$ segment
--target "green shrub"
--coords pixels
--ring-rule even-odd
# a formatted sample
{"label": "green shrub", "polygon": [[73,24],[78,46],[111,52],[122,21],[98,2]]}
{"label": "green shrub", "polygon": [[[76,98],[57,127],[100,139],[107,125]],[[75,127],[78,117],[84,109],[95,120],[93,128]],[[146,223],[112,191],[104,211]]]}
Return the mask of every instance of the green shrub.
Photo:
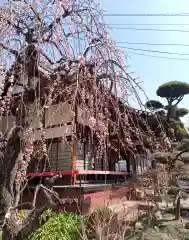
{"label": "green shrub", "polygon": [[167,152],[158,152],[154,153],[154,156],[157,162],[164,164],[168,163],[171,153]]}
{"label": "green shrub", "polygon": [[189,149],[189,139],[183,139],[179,145],[178,148],[179,151],[181,151]]}
{"label": "green shrub", "polygon": [[180,140],[186,139],[188,138],[188,134],[186,130],[182,121],[180,120],[170,119],[169,126],[170,124],[170,127],[174,129],[175,133],[175,134],[177,141],[182,141]]}
{"label": "green shrub", "polygon": [[179,123],[178,121],[178,125],[177,123],[175,130],[176,139],[179,140],[183,140],[184,138],[188,138],[188,134],[185,128],[183,123],[181,122]]}
{"label": "green shrub", "polygon": [[63,212],[57,213],[51,212],[49,215],[48,213],[43,215],[42,220],[45,221],[47,216],[49,218],[40,228],[29,236],[28,240],[60,240],[58,239],[65,240],[77,240],[81,239],[81,234],[80,236],[81,230],[81,217],[71,213],[61,213]]}
{"label": "green shrub", "polygon": [[188,229],[189,229],[189,223],[188,221],[185,225],[185,228]]}
{"label": "green shrub", "polygon": [[188,174],[184,174],[180,176],[179,179],[180,180],[185,181],[189,181],[189,175]]}
{"label": "green shrub", "polygon": [[179,160],[178,159],[175,163],[175,168],[178,170],[182,170],[184,167],[184,162]]}
{"label": "green shrub", "polygon": [[183,153],[181,156],[182,161],[186,164],[188,164],[189,162],[189,152],[185,152],[187,153]]}
{"label": "green shrub", "polygon": [[176,187],[170,187],[168,190],[168,195],[176,196],[174,195],[176,195],[178,191]]}

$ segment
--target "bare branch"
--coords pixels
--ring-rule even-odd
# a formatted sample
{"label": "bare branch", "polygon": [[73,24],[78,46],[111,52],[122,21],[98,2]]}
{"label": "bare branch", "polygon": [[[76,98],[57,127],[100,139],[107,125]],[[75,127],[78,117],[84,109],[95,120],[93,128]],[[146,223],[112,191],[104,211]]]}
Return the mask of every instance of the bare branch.
{"label": "bare branch", "polygon": [[4,45],[6,44],[0,43],[0,47],[3,48],[3,49],[8,51],[17,57],[18,55],[18,51],[17,51],[13,49],[8,46]]}

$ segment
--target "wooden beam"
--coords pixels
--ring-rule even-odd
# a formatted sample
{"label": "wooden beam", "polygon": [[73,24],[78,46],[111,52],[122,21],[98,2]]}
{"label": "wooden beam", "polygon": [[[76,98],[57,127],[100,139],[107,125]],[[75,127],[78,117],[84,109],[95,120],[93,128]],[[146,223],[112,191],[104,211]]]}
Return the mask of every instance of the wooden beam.
{"label": "wooden beam", "polygon": [[131,152],[129,152],[129,157],[130,163],[132,167],[132,173],[136,174],[137,167],[136,164],[136,159],[133,153]]}

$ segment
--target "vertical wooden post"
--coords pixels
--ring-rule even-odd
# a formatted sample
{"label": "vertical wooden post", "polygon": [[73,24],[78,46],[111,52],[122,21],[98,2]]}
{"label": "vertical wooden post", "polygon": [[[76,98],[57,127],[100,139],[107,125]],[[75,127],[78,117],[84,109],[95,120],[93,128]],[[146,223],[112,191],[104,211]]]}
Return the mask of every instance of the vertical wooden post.
{"label": "vertical wooden post", "polygon": [[131,151],[129,154],[130,162],[131,166],[132,164],[132,170],[133,174],[136,174],[137,167],[136,164],[137,166],[136,161],[136,157],[134,157],[134,155]]}
{"label": "vertical wooden post", "polygon": [[[72,148],[72,170],[76,170],[76,141],[77,140],[73,139]],[[75,186],[76,182],[76,174],[74,174],[73,177],[73,183]]]}
{"label": "vertical wooden post", "polygon": [[[73,139],[73,135],[72,138],[72,170],[76,170],[76,141],[77,141],[75,137],[75,135]],[[74,120],[74,132],[77,138],[77,126],[78,128],[77,121],[77,101],[76,103],[77,99],[77,93],[75,97],[74,108],[74,113],[75,111]],[[73,185],[77,184],[76,183],[76,174],[74,174],[73,177]]]}
{"label": "vertical wooden post", "polygon": [[86,170],[86,142],[84,139],[83,146],[83,151],[84,165],[84,170]]}
{"label": "vertical wooden post", "polygon": [[58,138],[56,144],[57,144],[56,148],[57,146],[56,152],[57,150],[56,155],[56,172],[58,170],[59,162],[59,141]]}

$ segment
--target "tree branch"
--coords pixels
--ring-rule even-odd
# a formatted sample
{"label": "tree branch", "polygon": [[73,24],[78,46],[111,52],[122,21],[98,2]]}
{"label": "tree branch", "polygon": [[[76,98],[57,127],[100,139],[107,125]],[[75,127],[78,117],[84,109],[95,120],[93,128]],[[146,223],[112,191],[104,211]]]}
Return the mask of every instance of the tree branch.
{"label": "tree branch", "polygon": [[84,51],[83,55],[86,59],[86,56],[89,51],[89,50],[93,49],[91,48],[97,46],[95,45],[99,43],[102,38],[103,40],[103,36],[99,37],[101,38],[95,38],[91,41],[91,45],[90,43],[89,45]]}
{"label": "tree branch", "polygon": [[[47,29],[49,29],[47,31],[49,31],[54,27],[55,23],[56,23],[56,24],[60,22],[61,18],[65,18],[69,16],[72,12],[72,11],[69,12],[68,10],[64,9],[64,14],[61,16],[57,18],[56,19],[56,20],[49,24]],[[46,32],[45,30],[45,32],[41,33],[44,34]]]}
{"label": "tree branch", "polygon": [[40,48],[39,53],[40,53],[47,59],[50,64],[54,64],[55,62],[52,61]]}
{"label": "tree branch", "polygon": [[187,152],[189,152],[189,148],[187,149],[186,149],[182,151],[176,155],[176,159],[177,159],[183,154]]}
{"label": "tree branch", "polygon": [[176,106],[182,101],[184,96],[180,96],[180,97],[175,99],[176,100],[177,99],[177,102],[173,105]]}
{"label": "tree branch", "polygon": [[13,49],[8,46],[7,46],[2,43],[0,43],[0,47],[3,48],[3,49],[8,51],[13,54],[17,57],[18,55],[18,51]]}

